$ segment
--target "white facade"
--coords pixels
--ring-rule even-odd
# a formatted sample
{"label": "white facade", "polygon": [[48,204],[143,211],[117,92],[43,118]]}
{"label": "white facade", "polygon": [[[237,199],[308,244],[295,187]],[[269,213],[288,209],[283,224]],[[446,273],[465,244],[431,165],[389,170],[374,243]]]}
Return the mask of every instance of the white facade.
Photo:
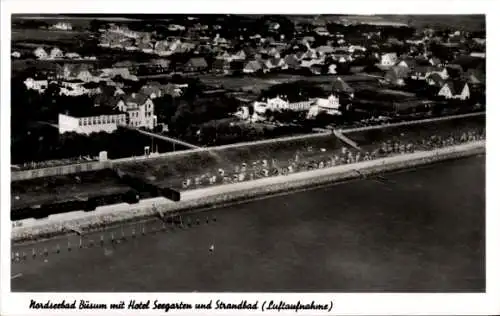
{"label": "white facade", "polygon": [[381,65],[384,66],[393,66],[396,64],[397,60],[397,54],[395,53],[389,53],[387,54],[383,54],[381,57]]}
{"label": "white facade", "polygon": [[[143,104],[139,104],[131,102],[125,103],[122,99],[117,106],[120,111],[128,113],[129,119],[129,125],[136,128],[143,127],[150,129],[153,129],[157,124],[157,118],[154,114],[154,104],[152,100],[148,97]],[[132,94],[132,98],[135,98],[135,94]]]}
{"label": "white facade", "polygon": [[72,25],[70,23],[64,22],[59,22],[51,27],[52,29],[61,30],[67,31],[72,30]]}
{"label": "white facade", "polygon": [[84,94],[88,93],[88,90],[82,86],[82,83],[74,82],[64,82],[64,81],[60,83],[60,95],[73,96],[80,96]]}
{"label": "white facade", "polygon": [[39,59],[46,59],[48,58],[48,54],[47,53],[43,48],[40,47],[38,48],[34,51],[34,55]]}
{"label": "white facade", "polygon": [[439,96],[443,96],[447,99],[456,99],[465,100],[470,98],[470,92],[469,88],[467,84],[464,85],[462,91],[456,91],[457,94],[454,95],[451,91],[451,90],[448,84],[445,84],[438,93]]}
{"label": "white facade", "polygon": [[50,58],[53,59],[60,59],[64,58],[64,53],[58,48],[56,47],[52,49],[50,53]]}
{"label": "white facade", "polygon": [[27,78],[24,82],[25,85],[27,89],[31,90],[35,90],[39,92],[43,92],[47,89],[48,85],[48,80],[35,80],[32,78]]}
{"label": "white facade", "polygon": [[119,114],[103,115],[87,117],[74,117],[67,115],[63,114],[59,114],[58,123],[59,133],[62,134],[69,132],[73,132],[81,134],[89,134],[99,132],[106,132],[110,133],[114,131],[118,128],[118,125],[126,125],[126,113],[121,113]]}
{"label": "white facade", "polygon": [[327,99],[322,98],[318,98],[314,104],[310,107],[307,117],[310,119],[315,117],[320,113],[324,112],[330,115],[341,115],[341,112],[339,110],[340,105],[339,98],[333,95],[330,95]]}
{"label": "white facade", "polygon": [[277,111],[283,110],[302,111],[308,111],[314,101],[312,100],[291,103],[278,97],[272,99],[268,99],[267,102],[254,102],[254,112],[263,114],[266,110]]}

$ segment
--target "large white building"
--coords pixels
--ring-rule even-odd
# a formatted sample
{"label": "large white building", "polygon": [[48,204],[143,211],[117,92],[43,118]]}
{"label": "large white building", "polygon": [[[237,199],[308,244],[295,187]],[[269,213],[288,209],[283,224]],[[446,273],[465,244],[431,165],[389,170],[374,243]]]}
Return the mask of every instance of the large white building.
{"label": "large white building", "polygon": [[58,123],[59,133],[62,134],[69,132],[74,132],[80,134],[88,134],[100,132],[106,132],[110,133],[116,130],[119,125],[127,125],[127,113],[111,112],[91,113],[86,113],[82,112],[69,114],[59,114]]}
{"label": "large white building", "polygon": [[308,111],[310,107],[314,100],[310,100],[298,102],[290,102],[281,98],[282,97],[278,96],[277,97],[265,100],[267,102],[254,102],[254,109],[256,112],[260,112],[268,110],[275,111],[285,110],[300,111]]}
{"label": "large white building", "polygon": [[331,115],[341,115],[341,112],[339,111],[340,105],[339,98],[331,94],[328,98],[318,98],[310,108],[307,117],[312,118],[316,117],[320,113],[325,113]]}
{"label": "large white building", "polygon": [[48,80],[36,80],[32,78],[27,78],[24,82],[25,85],[28,90],[35,90],[39,92],[40,93],[42,93],[47,89],[48,85]]}

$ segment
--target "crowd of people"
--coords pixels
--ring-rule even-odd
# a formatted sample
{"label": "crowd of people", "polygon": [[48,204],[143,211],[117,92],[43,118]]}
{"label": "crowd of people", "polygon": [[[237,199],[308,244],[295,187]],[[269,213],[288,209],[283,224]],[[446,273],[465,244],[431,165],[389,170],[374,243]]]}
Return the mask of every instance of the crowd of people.
{"label": "crowd of people", "polygon": [[339,149],[329,150],[325,148],[315,148],[311,146],[297,151],[294,157],[290,157],[287,161],[279,161],[271,157],[261,160],[236,164],[228,168],[221,168],[193,177],[185,179],[182,184],[183,189],[193,189],[213,185],[234,183],[275,176],[330,167],[345,164],[349,164],[392,156],[412,153],[418,151],[427,151],[441,148],[485,139],[485,128],[471,128],[464,131],[459,131],[421,137],[420,139],[407,139],[398,136],[370,147],[374,150],[360,150],[343,147]]}

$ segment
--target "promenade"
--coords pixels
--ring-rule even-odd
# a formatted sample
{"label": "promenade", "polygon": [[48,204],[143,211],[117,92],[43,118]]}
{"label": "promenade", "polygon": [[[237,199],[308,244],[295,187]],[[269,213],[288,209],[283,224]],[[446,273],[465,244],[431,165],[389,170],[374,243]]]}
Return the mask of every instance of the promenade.
{"label": "promenade", "polygon": [[443,159],[449,159],[484,152],[485,148],[485,141],[476,141],[438,149],[430,151],[423,151],[349,164],[341,165],[320,169],[238,183],[214,186],[181,192],[181,202],[172,202],[163,198],[158,198],[143,200],[137,205],[120,204],[101,207],[92,212],[88,213],[81,211],[62,214],[39,220],[30,219],[17,222],[13,224],[12,239],[18,240],[41,235],[65,231],[69,231],[71,227],[79,227],[84,230],[88,227],[130,220],[137,218],[152,216],[157,216],[159,210],[165,214],[169,212],[173,214],[183,211],[222,204],[269,194],[277,193],[358,177],[361,170],[365,174],[387,171],[400,168],[411,167]]}

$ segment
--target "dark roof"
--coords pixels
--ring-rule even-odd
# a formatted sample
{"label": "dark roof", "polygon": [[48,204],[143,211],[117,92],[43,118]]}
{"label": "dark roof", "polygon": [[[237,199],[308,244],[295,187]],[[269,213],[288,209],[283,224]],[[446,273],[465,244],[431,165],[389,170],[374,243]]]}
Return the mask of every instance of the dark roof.
{"label": "dark roof", "polygon": [[436,71],[439,69],[435,67],[428,65],[430,66],[416,66],[414,70],[415,73],[427,73],[432,71]]}
{"label": "dark roof", "polygon": [[446,66],[446,69],[449,76],[453,78],[456,78],[461,76],[463,72],[463,68],[460,65],[456,64],[450,64]]}
{"label": "dark roof", "polygon": [[485,72],[479,69],[469,69],[466,74],[466,76],[470,83],[475,84],[479,83],[484,84],[486,83],[486,76]]}
{"label": "dark roof", "polygon": [[76,107],[72,107],[72,108],[66,110],[63,114],[69,115],[70,116],[79,118],[96,116],[105,115],[119,114],[123,114],[125,113],[112,109],[111,107],[101,106],[80,106]]}
{"label": "dark roof", "polygon": [[351,87],[343,80],[339,77],[337,77],[337,79],[333,81],[332,90],[338,92],[354,93],[354,89]]}
{"label": "dark roof", "polygon": [[446,83],[450,89],[452,95],[456,95],[461,93],[463,89],[466,84],[466,82],[464,81],[452,80],[454,81],[450,81],[446,82]]}
{"label": "dark roof", "polygon": [[141,93],[133,93],[131,94],[126,96],[122,98],[127,105],[131,104],[129,103],[134,103],[138,105],[141,105],[145,103],[149,97],[149,96],[146,95]]}
{"label": "dark roof", "polygon": [[208,65],[205,59],[206,58],[200,57],[195,57],[188,60],[189,61],[185,64],[192,66],[193,67],[201,68],[205,68],[209,66]]}
{"label": "dark roof", "polygon": [[469,56],[460,56],[453,61],[452,64],[460,65],[463,69],[479,68],[484,66],[485,64],[485,59],[479,57]]}
{"label": "dark roof", "polygon": [[289,54],[284,57],[284,61],[288,66],[295,67],[299,67],[300,65],[300,63],[297,57],[293,54]]}
{"label": "dark roof", "polygon": [[431,73],[433,74],[429,75],[428,80],[431,80],[438,84],[439,86],[443,86],[445,82],[445,80],[437,73]]}

